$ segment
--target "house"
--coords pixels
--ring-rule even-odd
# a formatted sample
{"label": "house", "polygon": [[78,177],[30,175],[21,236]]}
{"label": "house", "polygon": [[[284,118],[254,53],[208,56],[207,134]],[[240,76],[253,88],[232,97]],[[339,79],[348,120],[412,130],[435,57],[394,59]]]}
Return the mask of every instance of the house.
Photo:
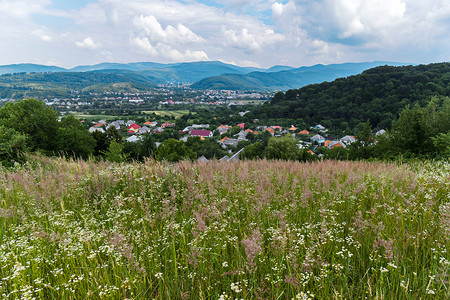
{"label": "house", "polygon": [[105,124],[104,123],[98,122],[98,123],[92,126],[93,127],[101,127]]}
{"label": "house", "polygon": [[281,126],[272,126],[270,127],[274,130],[278,130],[282,131],[283,130]]}
{"label": "house", "polygon": [[222,142],[223,146],[227,147],[230,146],[236,147],[240,140],[236,139],[232,139],[228,138],[230,139],[226,139]]}
{"label": "house", "polygon": [[134,135],[129,137],[125,140],[128,142],[130,142],[134,143],[142,140],[142,136],[138,136]]}
{"label": "house", "polygon": [[246,128],[245,127],[245,123],[239,123],[241,124],[237,124],[236,126],[241,128],[242,129]]}
{"label": "house", "polygon": [[160,127],[158,127],[153,131],[156,133],[160,133],[164,132],[164,128]]}
{"label": "house", "polygon": [[225,140],[230,139],[229,137],[225,137],[220,140],[220,141],[224,142]]}
{"label": "house", "polygon": [[299,132],[299,134],[308,135],[310,134],[310,132],[306,130],[303,130]]}
{"label": "house", "polygon": [[274,129],[269,127],[270,128],[268,128],[264,130],[272,134],[273,136],[275,132],[275,130]]}
{"label": "house", "polygon": [[347,135],[340,139],[340,140],[343,144],[348,145],[356,141],[356,138],[353,136]]}
{"label": "house", "polygon": [[154,127],[158,124],[157,123],[156,121],[150,122],[152,121],[148,121],[143,124],[150,127]]}
{"label": "house", "polygon": [[212,137],[213,136],[212,131],[208,130],[205,130],[195,129],[191,131],[190,134],[192,136],[208,137]]}
{"label": "house", "polygon": [[327,129],[323,126],[319,124],[315,126],[312,128],[314,129],[322,131]]}
{"label": "house", "polygon": [[220,135],[221,135],[227,132],[231,127],[227,125],[220,125],[217,129]]}
{"label": "house", "polygon": [[293,126],[287,130],[291,131],[295,131],[298,129],[294,126]]}
{"label": "house", "polygon": [[341,147],[346,148],[346,145],[343,143],[339,141],[327,141],[330,143],[324,145],[330,149],[336,148],[337,147]]}
{"label": "house", "polygon": [[117,130],[120,130],[120,123],[116,121],[114,121],[110,123],[106,128],[108,129],[109,127],[113,127]]}
{"label": "house", "polygon": [[133,120],[128,120],[130,121],[127,121],[125,125],[128,127],[131,126],[131,125],[137,123]]}
{"label": "house", "polygon": [[380,136],[386,133],[387,132],[383,129],[382,129],[375,133],[376,136]]}
{"label": "house", "polygon": [[206,157],[202,156],[198,158],[197,161],[200,162],[209,162],[209,161]]}
{"label": "house", "polygon": [[324,144],[325,142],[325,138],[318,134],[314,135],[312,138],[311,136],[311,141],[313,142],[317,142],[319,144]]}
{"label": "house", "polygon": [[136,133],[140,131],[138,130],[142,127],[141,126],[135,123],[132,124],[127,127],[129,133]]}
{"label": "house", "polygon": [[175,125],[175,123],[170,123],[166,122],[162,124],[161,127],[163,128],[170,127],[174,127]]}
{"label": "house", "polygon": [[144,126],[140,128],[138,133],[140,134],[149,133],[150,133],[151,129],[149,127],[145,126]]}
{"label": "house", "polygon": [[89,130],[90,134],[91,133],[98,131],[104,133],[105,133],[105,130],[103,128],[99,127],[90,127]]}
{"label": "house", "polygon": [[238,140],[246,140],[246,137],[248,133],[246,131],[242,131],[242,130],[237,134],[238,136]]}
{"label": "house", "polygon": [[192,127],[193,129],[208,128],[211,126],[208,124],[193,124]]}

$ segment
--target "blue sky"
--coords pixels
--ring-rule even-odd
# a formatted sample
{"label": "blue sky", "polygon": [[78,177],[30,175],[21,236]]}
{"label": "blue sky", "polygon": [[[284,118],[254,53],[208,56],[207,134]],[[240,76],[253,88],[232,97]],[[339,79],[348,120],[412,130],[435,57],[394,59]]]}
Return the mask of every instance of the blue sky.
{"label": "blue sky", "polygon": [[450,61],[450,40],[447,36],[450,31],[450,1],[444,0],[236,0],[75,0],[1,0],[0,7],[0,65],[19,63],[33,63],[68,67],[105,62],[128,62],[149,61],[162,63],[207,60],[216,60],[243,66],[268,67],[275,65],[306,66],[320,63],[324,64],[367,61],[385,61],[418,63]]}

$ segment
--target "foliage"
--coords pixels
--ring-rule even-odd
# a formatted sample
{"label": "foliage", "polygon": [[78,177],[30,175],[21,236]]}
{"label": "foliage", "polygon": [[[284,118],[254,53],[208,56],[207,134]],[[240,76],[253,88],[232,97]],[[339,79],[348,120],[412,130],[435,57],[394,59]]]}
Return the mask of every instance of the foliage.
{"label": "foliage", "polygon": [[58,150],[58,115],[53,109],[47,106],[44,102],[33,99],[28,99],[24,100],[21,100],[15,103],[7,102],[0,110],[0,125],[13,129],[19,133],[27,136],[27,147],[32,151],[39,150],[43,150],[48,153]]}
{"label": "foliage", "polygon": [[3,299],[240,299],[449,299],[449,237],[450,187],[448,179],[449,163],[430,163],[407,166],[381,163],[327,161],[307,163],[272,161],[203,164],[186,162],[171,164],[148,161],[144,163],[118,164],[29,157],[27,164],[12,171],[0,170],[0,293]]}
{"label": "foliage", "polygon": [[77,157],[87,158],[93,154],[95,148],[96,142],[94,138],[85,128],[79,120],[72,116],[67,117],[62,119],[59,125],[57,136],[59,138],[58,145],[58,149],[67,155]]}
{"label": "foliage", "polygon": [[161,160],[165,160],[169,162],[177,162],[183,160],[192,160],[196,159],[196,155],[191,149],[186,146],[184,142],[176,140],[172,138],[170,138],[167,140],[157,148],[155,155],[156,159]]}
{"label": "foliage", "polygon": [[124,153],[124,146],[123,144],[116,141],[117,140],[112,140],[109,145],[107,151],[103,152],[103,154],[105,157],[105,159],[111,162],[115,162],[118,163],[126,161],[128,157],[128,154]]}
{"label": "foliage", "polygon": [[0,164],[7,166],[9,166],[13,163],[17,161],[21,161],[26,151],[26,136],[23,135],[17,132],[13,129],[4,127],[5,126],[0,125]]}
{"label": "foliage", "polygon": [[383,128],[388,129],[405,107],[417,103],[422,106],[433,96],[450,96],[450,63],[435,64],[414,66],[396,67],[383,66],[367,70],[359,75],[337,79],[331,82],[309,85],[297,90],[289,90],[285,93],[277,93],[273,102],[256,108],[252,113],[253,117],[264,121],[285,118],[297,119],[302,118],[307,124],[314,125],[327,120],[331,123],[330,129],[348,130],[347,126],[353,130],[359,123],[363,123],[369,119],[373,127],[377,129]]}

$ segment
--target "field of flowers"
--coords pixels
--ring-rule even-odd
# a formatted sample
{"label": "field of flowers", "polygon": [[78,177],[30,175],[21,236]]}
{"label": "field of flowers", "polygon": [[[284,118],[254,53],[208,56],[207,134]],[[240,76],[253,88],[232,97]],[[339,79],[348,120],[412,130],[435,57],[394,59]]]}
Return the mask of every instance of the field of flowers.
{"label": "field of flowers", "polygon": [[450,163],[442,162],[401,165],[381,163],[328,161],[307,163],[257,161],[234,163],[189,163],[168,164],[151,161],[141,164],[116,164],[34,157],[28,163],[13,170],[0,170],[0,299],[445,299],[449,299],[450,243]]}

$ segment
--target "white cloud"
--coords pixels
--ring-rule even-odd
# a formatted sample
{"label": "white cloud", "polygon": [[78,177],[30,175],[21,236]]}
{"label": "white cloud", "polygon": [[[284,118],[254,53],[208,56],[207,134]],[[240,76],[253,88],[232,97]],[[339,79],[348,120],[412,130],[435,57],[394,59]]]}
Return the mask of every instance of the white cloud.
{"label": "white cloud", "polygon": [[84,48],[93,50],[98,48],[102,45],[101,44],[94,42],[94,41],[91,37],[87,37],[81,41],[79,41],[75,42],[76,45],[81,48]]}
{"label": "white cloud", "polygon": [[33,31],[32,34],[33,35],[41,39],[42,41],[47,42],[52,42],[53,40],[52,36],[44,30],[42,29],[37,29]]}
{"label": "white cloud", "polygon": [[148,38],[144,37],[144,38],[137,37],[133,37],[129,39],[132,46],[135,46],[142,50],[145,53],[150,55],[155,56],[158,54],[158,51],[153,47]]}
{"label": "white cloud", "polygon": [[[50,61],[61,62],[65,66],[100,62],[106,59],[110,61],[144,61],[173,62],[179,60],[203,60],[207,59],[229,61],[239,64],[268,66],[276,64],[302,65],[368,60],[397,60],[423,63],[440,60],[450,60],[450,41],[447,37],[450,27],[450,1],[444,0],[314,0],[222,0],[210,1],[188,0],[93,0],[83,7],[65,10],[53,8],[53,0],[0,0],[0,44],[9,46],[0,49],[0,63],[16,63],[25,61],[42,62]],[[66,22],[65,26],[59,26],[59,21]]]}
{"label": "white cloud", "polygon": [[137,29],[142,30],[147,36],[153,40],[160,40],[171,43],[195,43],[203,41],[201,38],[184,25],[179,22],[176,26],[168,25],[164,30],[158,21],[155,16],[145,16],[141,15],[133,19],[133,23]]}

